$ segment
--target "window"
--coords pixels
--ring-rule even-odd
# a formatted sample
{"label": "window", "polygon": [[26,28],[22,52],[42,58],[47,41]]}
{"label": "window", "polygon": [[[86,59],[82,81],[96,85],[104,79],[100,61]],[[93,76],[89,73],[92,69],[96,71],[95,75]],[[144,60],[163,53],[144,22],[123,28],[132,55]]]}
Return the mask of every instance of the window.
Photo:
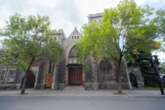
{"label": "window", "polygon": [[79,36],[72,36],[72,39],[79,39]]}

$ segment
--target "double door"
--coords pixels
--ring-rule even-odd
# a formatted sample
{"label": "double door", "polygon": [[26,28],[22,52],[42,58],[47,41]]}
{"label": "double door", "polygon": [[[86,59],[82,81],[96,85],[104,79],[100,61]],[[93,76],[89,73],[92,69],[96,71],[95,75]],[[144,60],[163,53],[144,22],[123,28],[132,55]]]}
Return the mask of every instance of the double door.
{"label": "double door", "polygon": [[78,68],[72,67],[74,68],[69,68],[69,85],[82,85],[83,84],[82,75],[82,68]]}

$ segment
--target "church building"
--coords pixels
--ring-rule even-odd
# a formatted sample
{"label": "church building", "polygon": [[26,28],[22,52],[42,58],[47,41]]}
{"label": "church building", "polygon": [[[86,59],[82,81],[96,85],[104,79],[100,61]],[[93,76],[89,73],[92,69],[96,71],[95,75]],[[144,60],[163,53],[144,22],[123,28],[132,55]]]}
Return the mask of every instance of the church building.
{"label": "church building", "polygon": [[[75,27],[73,31],[68,37],[66,37],[62,29],[61,29],[54,33],[54,35],[61,46],[64,50],[64,60],[62,61],[57,65],[52,65],[49,60],[45,59],[43,59],[32,66],[31,69],[32,72],[28,78],[28,82],[32,83],[28,84],[37,89],[50,88],[50,89],[63,90],[65,87],[70,86],[81,86],[85,89],[87,90],[108,89],[117,89],[117,84],[116,79],[114,62],[109,62],[103,59],[97,66],[94,61],[90,58],[88,65],[90,69],[87,72],[84,68],[84,65],[78,63],[77,59],[77,55],[75,49],[75,47],[78,42],[81,38],[81,34],[76,27]],[[129,79],[128,70],[126,70],[125,64],[123,61],[121,70],[122,74],[122,87],[126,89],[132,88]],[[92,14],[88,16],[88,22],[90,22],[94,20],[98,22],[101,20],[101,13],[97,13],[99,14]],[[141,84],[142,80],[143,79],[141,79],[137,81],[139,81]],[[50,71],[49,67],[52,67],[52,70]]]}
{"label": "church building", "polygon": [[[67,86],[81,86],[85,88],[83,89],[116,89],[117,87],[116,76],[114,70],[115,72],[115,66],[113,65],[113,61],[111,62],[107,62],[106,60],[102,60],[99,65],[96,65],[92,60],[92,58],[88,63],[91,69],[92,70],[86,71],[85,72],[84,65],[78,63],[77,59],[77,55],[75,49],[75,47],[78,42],[81,38],[81,34],[76,27],[75,27],[72,33],[67,37],[65,37],[65,35],[62,29],[61,29],[57,32],[55,34],[57,40],[63,48],[64,49],[65,57],[63,62],[59,63],[55,68],[52,81],[51,88],[56,89],[63,89]],[[38,67],[32,67],[33,71],[36,70],[36,75],[35,88],[43,88],[44,86],[44,79],[45,73],[48,73],[49,62],[46,60]],[[122,75],[122,84],[123,88],[130,88],[130,86],[128,82],[128,76],[125,68],[123,63],[122,71],[121,69]],[[88,16],[88,21],[90,22],[94,20],[98,22],[99,22],[101,18],[101,14],[99,13],[97,14],[92,14]]]}

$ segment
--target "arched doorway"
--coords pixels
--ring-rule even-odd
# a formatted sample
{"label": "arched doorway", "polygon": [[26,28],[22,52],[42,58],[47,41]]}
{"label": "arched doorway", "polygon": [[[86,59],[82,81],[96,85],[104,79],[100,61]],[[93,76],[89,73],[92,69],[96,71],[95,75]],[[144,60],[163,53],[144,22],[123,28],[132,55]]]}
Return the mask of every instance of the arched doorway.
{"label": "arched doorway", "polygon": [[82,85],[83,83],[83,77],[82,64],[79,64],[77,61],[77,54],[75,49],[75,45],[74,47],[72,47],[69,53],[68,58],[68,66],[67,64],[68,70],[68,84],[71,85]]}
{"label": "arched doorway", "polygon": [[[26,88],[34,88],[35,81],[35,77],[34,73],[30,70],[31,71],[28,71],[26,83]],[[21,89],[23,85],[23,81],[25,77],[25,76],[24,76],[21,81],[21,85],[20,87]]]}
{"label": "arched doorway", "polygon": [[113,86],[110,85],[112,80],[114,80],[114,76],[113,75],[111,62],[110,62],[106,59],[104,59],[100,61],[98,68],[98,79],[97,77],[98,81],[98,88],[101,89],[114,89]]}
{"label": "arched doorway", "polygon": [[35,77],[34,73],[30,70],[27,77],[26,87],[29,88],[34,88],[35,81]]}

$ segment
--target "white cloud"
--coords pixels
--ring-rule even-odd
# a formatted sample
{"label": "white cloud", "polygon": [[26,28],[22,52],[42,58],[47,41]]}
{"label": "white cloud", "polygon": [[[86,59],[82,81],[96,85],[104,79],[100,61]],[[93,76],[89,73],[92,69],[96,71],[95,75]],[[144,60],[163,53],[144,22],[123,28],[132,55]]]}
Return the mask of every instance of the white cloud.
{"label": "white cloud", "polygon": [[33,7],[41,7],[52,8],[56,6],[57,2],[57,0],[41,0],[43,1],[39,0],[27,0],[26,3],[28,6]]}
{"label": "white cloud", "polygon": [[5,24],[8,18],[13,12],[12,10],[8,9],[9,8],[5,5],[3,6],[1,6],[0,11],[0,15],[2,15],[0,18],[0,27],[3,27]]}
{"label": "white cloud", "polygon": [[[52,27],[56,28],[57,29],[62,27],[67,35],[70,34],[70,33],[74,27],[74,26],[78,26],[80,28],[83,24],[87,23],[87,18],[88,14],[94,13],[103,12],[105,8],[113,7],[117,5],[120,1],[121,0],[0,0],[0,15],[1,13],[0,22],[0,26],[1,28],[3,24],[4,26],[4,22],[8,17],[8,16],[13,14],[16,12],[20,13],[24,15],[37,14],[46,15],[44,16],[49,16],[52,23]],[[165,0],[135,0],[138,4],[139,5],[144,5],[148,4],[152,6],[157,8],[165,6]]]}

